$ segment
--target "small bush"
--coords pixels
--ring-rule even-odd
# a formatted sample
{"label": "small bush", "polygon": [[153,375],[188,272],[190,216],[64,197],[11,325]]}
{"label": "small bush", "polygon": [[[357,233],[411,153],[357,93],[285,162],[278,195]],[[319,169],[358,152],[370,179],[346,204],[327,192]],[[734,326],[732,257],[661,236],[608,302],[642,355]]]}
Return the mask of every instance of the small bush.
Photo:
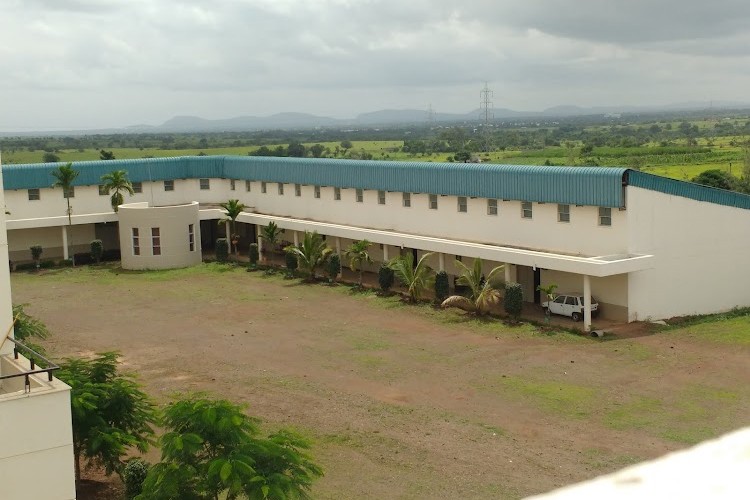
{"label": "small bush", "polygon": [[257,243],[253,243],[249,245],[249,261],[252,267],[253,266],[257,266],[257,264],[259,260],[259,254],[258,245]]}
{"label": "small bush", "polygon": [[128,461],[123,468],[122,477],[125,488],[126,499],[131,499],[138,495],[142,492],[143,483],[147,475],[150,468],[150,464],[144,460],[136,458]]}
{"label": "small bush", "polygon": [[101,240],[95,239],[90,242],[90,253],[91,257],[97,265],[101,261],[103,253],[103,244]]}
{"label": "small bush", "polygon": [[522,311],[523,301],[523,293],[522,286],[518,283],[509,282],[505,286],[505,292],[503,304],[505,312],[515,319],[519,317]]}
{"label": "small bush", "polygon": [[58,264],[61,267],[73,267],[73,263],[72,259],[63,259],[59,261]]}
{"label": "small bush", "polygon": [[35,270],[36,268],[36,263],[32,262],[28,263],[24,263],[16,264],[15,269],[17,271],[22,271]]}
{"label": "small bush", "polygon": [[48,259],[50,260],[45,260],[40,262],[40,268],[45,269],[54,268],[56,264],[54,260]]}
{"label": "small bush", "polygon": [[43,250],[41,246],[42,245],[34,245],[30,247],[32,258],[37,265],[38,268],[39,266],[39,260],[42,254]]}
{"label": "small bush", "polygon": [[434,287],[436,302],[441,303],[449,296],[450,292],[449,283],[449,279],[448,275],[445,271],[441,271],[436,274],[435,279]]}
{"label": "small bush", "polygon": [[216,241],[215,250],[215,254],[217,262],[227,262],[229,253],[229,247],[228,242],[226,238],[218,238]]}
{"label": "small bush", "polygon": [[339,255],[334,253],[328,260],[326,264],[326,272],[328,275],[330,282],[334,282],[340,273],[341,271],[341,263]]}
{"label": "small bush", "polygon": [[297,254],[290,252],[286,252],[285,257],[285,263],[288,275],[293,276],[298,267],[298,263]]}
{"label": "small bush", "polygon": [[392,287],[394,283],[395,275],[393,270],[385,264],[382,264],[379,269],[378,274],[378,281],[380,288],[383,293],[388,293]]}

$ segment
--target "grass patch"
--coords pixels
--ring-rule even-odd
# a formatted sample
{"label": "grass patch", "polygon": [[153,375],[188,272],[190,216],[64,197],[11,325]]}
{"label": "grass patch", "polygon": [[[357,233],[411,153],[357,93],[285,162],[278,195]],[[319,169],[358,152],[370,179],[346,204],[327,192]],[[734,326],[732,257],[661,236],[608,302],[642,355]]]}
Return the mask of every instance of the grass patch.
{"label": "grass patch", "polygon": [[644,458],[630,455],[612,455],[604,450],[596,448],[591,448],[583,451],[583,462],[595,471],[616,470],[640,462]]}
{"label": "grass patch", "polygon": [[744,314],[740,315],[735,315],[732,313],[725,313],[729,316],[723,315],[714,315],[707,317],[691,319],[688,326],[683,325],[664,327],[670,334],[701,340],[725,344],[750,346],[750,309],[743,309]]}
{"label": "grass patch", "polygon": [[607,413],[604,417],[605,425],[616,430],[642,429],[651,427],[657,423],[664,410],[662,401],[655,398],[639,396],[627,402],[621,404],[615,409]]}

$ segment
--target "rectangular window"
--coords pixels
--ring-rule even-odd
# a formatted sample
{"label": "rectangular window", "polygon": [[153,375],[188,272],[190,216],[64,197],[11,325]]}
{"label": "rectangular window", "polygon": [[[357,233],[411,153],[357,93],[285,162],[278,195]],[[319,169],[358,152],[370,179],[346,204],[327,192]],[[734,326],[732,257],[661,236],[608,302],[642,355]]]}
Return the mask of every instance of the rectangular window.
{"label": "rectangular window", "polygon": [[132,184],[133,192],[137,194],[138,193],[142,193],[143,191],[142,182],[133,182]]}
{"label": "rectangular window", "polygon": [[199,180],[200,190],[209,190],[210,188],[210,179],[204,178],[200,179]]}
{"label": "rectangular window", "polygon": [[458,197],[457,200],[457,206],[458,212],[465,213],[468,211],[467,198],[465,197]]}
{"label": "rectangular window", "polygon": [[139,229],[137,228],[132,228],[132,241],[133,255],[140,255],[139,234]]}
{"label": "rectangular window", "polygon": [[64,190],[63,194],[64,198],[74,198],[75,196],[75,188],[74,186],[70,186],[70,188],[66,190]]}
{"label": "rectangular window", "polygon": [[165,180],[164,183],[164,191],[174,191],[174,180]]}
{"label": "rectangular window", "polygon": [[341,189],[337,187],[335,187],[334,190],[334,200],[338,201],[341,200]]}
{"label": "rectangular window", "polygon": [[403,207],[411,207],[411,193],[405,193],[407,192],[403,193],[402,194]]}
{"label": "rectangular window", "polygon": [[28,189],[28,200],[32,201],[39,200],[40,200],[40,191],[37,187],[33,189]]}
{"label": "rectangular window", "polygon": [[498,213],[498,206],[497,199],[488,199],[487,202],[487,214],[491,216],[496,216]]}
{"label": "rectangular window", "polygon": [[430,194],[429,197],[429,209],[436,210],[438,209],[438,196],[434,194]]}
{"label": "rectangular window", "polygon": [[105,185],[98,185],[98,192],[100,196],[105,196],[109,194],[107,189]]}
{"label": "rectangular window", "polygon": [[236,187],[236,184],[234,179],[230,179],[230,190],[235,191]]}
{"label": "rectangular window", "polygon": [[267,184],[264,180],[264,182],[261,182],[261,193],[265,194],[266,192],[267,194]]}
{"label": "rectangular window", "polygon": [[566,204],[558,204],[558,222],[570,222],[570,205]]}
{"label": "rectangular window", "polygon": [[279,183],[277,184],[278,194],[280,195],[284,195],[284,185],[283,183]]}
{"label": "rectangular window", "polygon": [[295,184],[295,196],[297,197],[301,197],[301,184]]}
{"label": "rectangular window", "polygon": [[378,204],[383,205],[387,204],[386,203],[386,195],[385,191],[379,190],[378,193]]}
{"label": "rectangular window", "polygon": [[521,205],[522,214],[522,218],[529,219],[531,219],[533,215],[532,203],[530,202],[522,202]]}
{"label": "rectangular window", "polygon": [[599,213],[599,226],[611,226],[612,224],[611,212],[611,208],[607,207],[599,207],[598,211]]}
{"label": "rectangular window", "polygon": [[250,192],[251,190],[251,182],[250,180],[246,180],[245,183],[246,192]]}
{"label": "rectangular window", "polygon": [[193,252],[195,249],[194,224],[189,224],[188,227],[188,235],[189,251]]}
{"label": "rectangular window", "polygon": [[314,186],[314,198],[319,199],[321,196],[321,190],[320,186],[316,186],[318,185]]}
{"label": "rectangular window", "polygon": [[356,189],[356,202],[361,203],[363,202],[363,189]]}
{"label": "rectangular window", "polygon": [[152,249],[153,255],[161,255],[160,234],[160,228],[151,228],[152,242]]}

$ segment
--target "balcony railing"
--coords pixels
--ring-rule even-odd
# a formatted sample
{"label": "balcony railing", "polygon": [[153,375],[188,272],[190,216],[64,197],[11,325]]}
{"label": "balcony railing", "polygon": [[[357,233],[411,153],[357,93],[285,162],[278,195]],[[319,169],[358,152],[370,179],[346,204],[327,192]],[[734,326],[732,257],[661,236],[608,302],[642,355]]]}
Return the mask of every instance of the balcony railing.
{"label": "balcony railing", "polygon": [[[22,369],[15,373],[4,375],[0,375],[0,381],[15,378],[24,377],[24,393],[29,393],[31,390],[31,376],[36,375],[47,374],[48,381],[52,383],[53,377],[53,371],[58,370],[60,367],[32,349],[18,341],[12,338],[6,338],[14,344],[13,356],[15,360],[19,360],[19,353],[23,353],[28,359],[29,363],[29,370]],[[43,362],[44,367],[37,367],[38,360]]]}

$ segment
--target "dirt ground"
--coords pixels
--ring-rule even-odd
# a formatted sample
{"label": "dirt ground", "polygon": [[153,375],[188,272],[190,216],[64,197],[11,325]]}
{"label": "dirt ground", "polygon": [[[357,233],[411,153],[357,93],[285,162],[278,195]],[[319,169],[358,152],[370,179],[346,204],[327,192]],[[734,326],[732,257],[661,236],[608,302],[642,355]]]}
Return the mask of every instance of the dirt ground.
{"label": "dirt ground", "polygon": [[[353,292],[348,286],[305,285],[295,281],[212,264],[184,270],[146,273],[84,268],[38,274],[15,273],[12,278],[14,303],[27,303],[26,311],[44,321],[53,333],[46,346],[56,358],[114,350],[121,351],[125,368],[135,373],[155,400],[163,404],[178,392],[201,391],[248,405],[248,412],[263,419],[268,430],[286,426],[296,429],[314,440],[313,454],[326,471],[313,490],[314,498],[518,498],[603,474],[750,423],[750,343],[724,340],[692,329],[653,333],[646,327],[629,328],[623,335],[595,339],[566,333],[542,332],[530,325],[508,326],[497,320],[480,321],[458,312],[402,304],[398,299]],[[750,321],[739,325],[750,336]]]}

